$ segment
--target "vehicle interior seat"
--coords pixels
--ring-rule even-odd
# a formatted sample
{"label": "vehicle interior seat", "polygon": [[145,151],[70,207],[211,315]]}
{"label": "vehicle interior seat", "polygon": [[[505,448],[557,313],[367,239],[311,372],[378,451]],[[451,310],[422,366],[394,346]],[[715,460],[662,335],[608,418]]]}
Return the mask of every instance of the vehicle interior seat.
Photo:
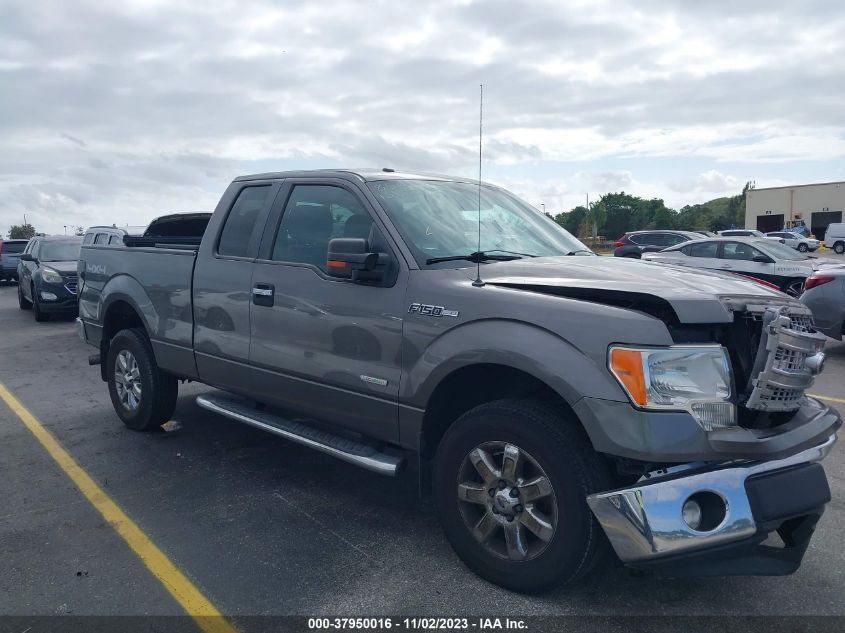
{"label": "vehicle interior seat", "polygon": [[369,240],[373,222],[369,215],[363,214],[354,214],[347,219],[344,225],[344,237],[349,238],[361,238]]}
{"label": "vehicle interior seat", "polygon": [[298,204],[288,211],[283,218],[282,227],[286,239],[277,239],[274,247],[273,260],[309,263],[325,269],[328,244],[333,228],[333,220],[328,204],[309,204]]}

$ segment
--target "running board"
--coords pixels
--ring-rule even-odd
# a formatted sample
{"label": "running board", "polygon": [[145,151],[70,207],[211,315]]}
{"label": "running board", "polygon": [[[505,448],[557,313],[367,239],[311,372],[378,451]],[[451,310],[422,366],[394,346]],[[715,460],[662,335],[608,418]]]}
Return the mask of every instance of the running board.
{"label": "running board", "polygon": [[362,442],[342,437],[297,421],[289,420],[273,414],[261,411],[250,405],[250,401],[224,393],[199,395],[196,399],[197,406],[243,423],[274,434],[366,469],[386,476],[396,476],[405,462],[402,458],[381,452],[374,447]]}

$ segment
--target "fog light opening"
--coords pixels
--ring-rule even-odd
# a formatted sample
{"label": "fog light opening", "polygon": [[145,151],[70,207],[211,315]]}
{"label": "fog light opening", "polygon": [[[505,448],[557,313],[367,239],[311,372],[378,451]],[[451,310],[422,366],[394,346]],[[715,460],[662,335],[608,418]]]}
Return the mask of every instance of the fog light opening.
{"label": "fog light opening", "polygon": [[700,506],[695,500],[689,499],[683,504],[682,513],[684,522],[693,530],[698,530],[701,523],[702,514]]}
{"label": "fog light opening", "polygon": [[700,532],[706,532],[715,529],[724,521],[727,514],[727,504],[721,496],[711,491],[700,491],[690,496],[684,503],[682,507],[682,517],[687,526],[691,529]]}
{"label": "fog light opening", "polygon": [[40,295],[43,300],[48,300],[52,301],[57,299],[57,295],[53,293],[45,291],[41,291]]}

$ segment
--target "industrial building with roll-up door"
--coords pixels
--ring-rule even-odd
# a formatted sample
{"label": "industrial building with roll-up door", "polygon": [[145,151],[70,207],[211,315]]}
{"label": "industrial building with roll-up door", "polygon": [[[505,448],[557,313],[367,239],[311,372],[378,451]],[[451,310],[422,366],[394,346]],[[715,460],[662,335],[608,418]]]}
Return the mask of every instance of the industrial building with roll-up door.
{"label": "industrial building with roll-up door", "polygon": [[828,224],[842,222],[845,215],[845,181],[836,182],[764,188],[748,188],[746,195],[746,210],[745,227],[766,232],[781,230],[801,219],[815,237],[823,241]]}

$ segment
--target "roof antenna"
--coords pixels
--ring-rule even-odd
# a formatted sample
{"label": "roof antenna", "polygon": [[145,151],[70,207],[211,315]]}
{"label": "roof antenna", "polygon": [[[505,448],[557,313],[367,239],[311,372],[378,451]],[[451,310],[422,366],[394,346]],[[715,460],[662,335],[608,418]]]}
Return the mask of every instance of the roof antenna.
{"label": "roof antenna", "polygon": [[479,155],[478,178],[478,240],[476,256],[477,272],[477,276],[472,285],[476,287],[480,287],[484,285],[480,275],[481,247],[481,188],[482,154],[482,134],[483,112],[483,84],[480,84],[479,119]]}

